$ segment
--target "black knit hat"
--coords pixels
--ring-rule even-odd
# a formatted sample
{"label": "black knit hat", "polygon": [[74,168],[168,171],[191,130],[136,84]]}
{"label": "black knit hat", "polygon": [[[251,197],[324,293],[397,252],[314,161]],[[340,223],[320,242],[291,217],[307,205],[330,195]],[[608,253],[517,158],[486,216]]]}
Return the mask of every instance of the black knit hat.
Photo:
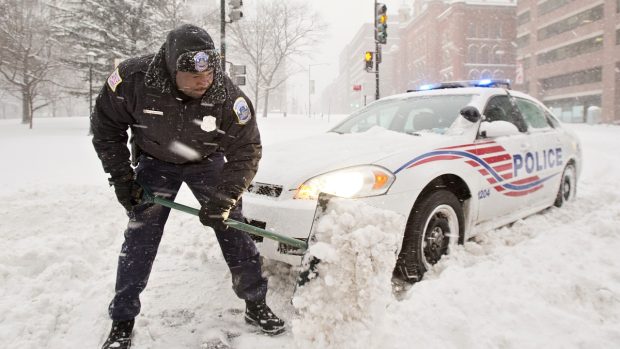
{"label": "black knit hat", "polygon": [[170,74],[174,75],[176,71],[203,71],[219,63],[219,56],[215,50],[214,44],[209,34],[203,29],[194,25],[188,24],[180,26],[169,32],[165,45],[166,58],[166,65]]}

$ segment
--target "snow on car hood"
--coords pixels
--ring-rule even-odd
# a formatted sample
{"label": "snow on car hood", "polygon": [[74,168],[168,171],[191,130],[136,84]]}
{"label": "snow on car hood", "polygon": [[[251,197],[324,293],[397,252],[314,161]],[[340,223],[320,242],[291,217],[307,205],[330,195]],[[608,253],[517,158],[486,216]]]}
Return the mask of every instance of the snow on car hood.
{"label": "snow on car hood", "polygon": [[429,133],[425,133],[420,136],[410,135],[387,130],[380,127],[375,127],[363,133],[341,134],[330,132],[294,141],[265,145],[263,151],[263,157],[260,162],[258,172],[253,182],[281,185],[287,188],[296,187],[309,178],[329,171],[356,165],[371,164],[395,154],[406,151],[410,154],[432,148],[443,141],[446,137]]}

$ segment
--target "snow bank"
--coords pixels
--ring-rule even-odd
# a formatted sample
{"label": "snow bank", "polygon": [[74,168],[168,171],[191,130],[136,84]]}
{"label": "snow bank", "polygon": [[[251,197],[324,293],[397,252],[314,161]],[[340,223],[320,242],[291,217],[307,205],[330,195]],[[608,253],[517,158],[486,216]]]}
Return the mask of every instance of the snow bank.
{"label": "snow bank", "polygon": [[297,290],[292,302],[301,315],[293,321],[293,332],[296,345],[302,348],[347,348],[380,347],[379,343],[373,343],[373,333],[382,320],[386,307],[392,298],[391,273],[396,261],[396,253],[402,238],[401,233],[405,224],[405,218],[392,212],[380,210],[357,202],[333,199],[323,217],[319,220],[316,233],[317,243],[311,246],[307,254],[321,260],[317,267],[318,276]]}

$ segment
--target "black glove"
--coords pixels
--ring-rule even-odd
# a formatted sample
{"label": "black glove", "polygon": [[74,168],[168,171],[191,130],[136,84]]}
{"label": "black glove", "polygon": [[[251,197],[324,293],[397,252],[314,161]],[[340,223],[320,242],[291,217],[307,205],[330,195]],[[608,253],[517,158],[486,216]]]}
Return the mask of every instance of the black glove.
{"label": "black glove", "polygon": [[203,225],[212,227],[214,230],[223,231],[227,230],[228,226],[224,222],[228,217],[232,208],[236,203],[235,199],[225,194],[218,192],[211,193],[209,201],[200,209],[199,216],[200,220]]}
{"label": "black glove", "polygon": [[143,189],[139,184],[135,182],[135,173],[129,173],[122,176],[117,177],[113,177],[108,180],[111,186],[114,186],[115,193],[119,202],[127,211],[131,211],[135,206],[141,203],[142,199]]}

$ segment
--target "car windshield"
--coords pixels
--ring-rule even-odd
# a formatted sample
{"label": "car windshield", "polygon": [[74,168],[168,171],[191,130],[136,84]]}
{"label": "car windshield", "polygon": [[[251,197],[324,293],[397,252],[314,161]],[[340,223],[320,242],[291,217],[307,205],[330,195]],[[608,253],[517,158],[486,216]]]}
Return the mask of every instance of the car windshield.
{"label": "car windshield", "polygon": [[364,132],[375,126],[398,132],[417,135],[423,132],[430,132],[442,135],[455,121],[461,109],[471,101],[473,95],[443,95],[421,96],[385,100],[374,103],[350,116],[330,131],[342,134]]}

